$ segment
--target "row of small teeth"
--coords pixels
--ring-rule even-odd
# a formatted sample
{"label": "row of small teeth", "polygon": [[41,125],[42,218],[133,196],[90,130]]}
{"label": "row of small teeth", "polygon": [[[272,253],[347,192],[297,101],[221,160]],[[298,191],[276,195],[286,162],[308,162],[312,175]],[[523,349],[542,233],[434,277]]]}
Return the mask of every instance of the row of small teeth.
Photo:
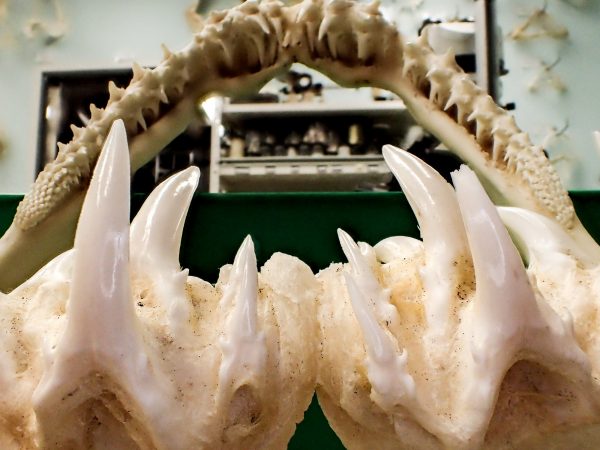
{"label": "row of small teeth", "polygon": [[125,89],[119,88],[111,81],[108,86],[109,100],[105,109],[90,105],[90,121],[83,127],[70,126],[74,137],[68,144],[58,143],[58,157],[46,166],[38,176],[32,190],[19,205],[15,217],[15,222],[24,230],[30,229],[39,223],[78,186],[90,177],[91,171],[98,156],[104,139],[113,121],[119,118],[123,119],[130,135],[134,136],[141,130],[147,130],[148,122],[159,118],[161,106],[176,100],[183,92],[187,78],[183,56],[165,51],[165,61],[154,70],[145,69],[134,63],[132,83]]}
{"label": "row of small teeth", "polygon": [[[333,0],[326,2],[319,0],[306,0],[297,6],[297,12],[294,21],[296,28],[290,28],[287,32],[283,42],[284,47],[298,47],[302,45],[306,45],[309,57],[339,60],[349,65],[370,64],[395,61],[401,54],[399,46],[401,42],[398,31],[394,26],[386,21],[379,10],[379,2],[375,0],[368,4],[357,3],[346,0]],[[301,61],[303,52],[299,52]]]}
{"label": "row of small teeth", "polygon": [[533,145],[528,134],[518,128],[512,115],[499,106],[460,69],[451,50],[441,55],[435,54],[428,45],[427,33],[423,33],[416,42],[406,44],[404,48],[404,62],[402,68],[402,74],[435,105],[441,110],[447,112],[457,124],[467,129],[495,167],[503,168],[513,174],[517,174],[529,185],[538,201],[551,212],[560,223],[569,227],[574,217],[573,207],[560,182],[559,176],[547,160],[541,147]]}
{"label": "row of small teeth", "polygon": [[[383,152],[385,160],[398,180],[416,214],[423,241],[425,264],[420,273],[425,295],[423,299],[426,319],[425,346],[428,339],[438,337],[449,339],[457,330],[468,339],[460,344],[468,350],[454,354],[461,357],[457,393],[453,411],[433,412],[428,397],[435,397],[435,380],[445,379],[439,374],[430,376],[426,386],[415,380],[409,372],[407,362],[411,357],[391,331],[395,328],[378,312],[385,307],[387,316],[398,316],[394,304],[381,288],[365,254],[344,231],[338,230],[340,242],[350,264],[349,271],[344,274],[348,295],[364,338],[366,351],[365,364],[372,389],[371,397],[384,411],[393,412],[397,406],[403,406],[413,413],[422,426],[450,445],[456,444],[446,430],[455,428],[450,422],[460,423],[469,415],[469,405],[476,405],[488,414],[473,424],[472,432],[482,434],[493,411],[495,395],[507,370],[523,354],[538,361],[562,361],[567,368],[565,375],[589,383],[589,362],[574,337],[570,322],[565,322],[545,304],[540,304],[530,284],[520,256],[503,225],[499,215],[472,171],[465,166],[451,175],[456,191],[433,169],[412,155],[391,146],[385,146]],[[546,236],[540,245],[549,245],[572,252],[576,246],[555,223],[534,213],[521,213],[516,209],[505,209],[502,213],[516,229],[522,229],[533,223],[542,223],[534,230],[554,230],[552,236],[558,236],[549,244]],[[471,300],[466,305],[458,295],[461,274],[474,272],[465,268],[474,267],[476,289]],[[452,355],[444,354],[439,366],[452,367]]]}
{"label": "row of small teeth", "polygon": [[[72,126],[73,140],[66,144],[60,144],[57,159],[48,165],[38,177],[32,190],[18,207],[15,222],[23,230],[31,229],[39,223],[78,186],[88,178],[111,123],[118,118],[122,118],[131,137],[146,129],[160,114],[161,105],[175,102],[183,93],[186,85],[203,76],[220,60],[225,68],[221,76],[236,76],[266,68],[280,61],[280,49],[289,46],[295,40],[306,40],[312,51],[325,45],[327,56],[336,58],[348,33],[356,33],[358,60],[365,61],[378,52],[390,53],[388,48],[397,38],[397,31],[386,23],[381,16],[376,2],[368,5],[354,4],[345,0],[334,0],[325,4],[320,0],[306,0],[297,7],[296,26],[304,27],[298,38],[287,8],[278,0],[268,0],[263,2],[249,1],[227,11],[211,13],[203,30],[196,36],[194,42],[180,53],[172,53],[164,47],[164,60],[155,70],[148,70],[134,64],[132,83],[124,90],[112,83],[108,84],[110,97],[106,109],[90,106],[90,122],[83,128]],[[388,44],[381,45],[382,37]]]}
{"label": "row of small teeth", "polygon": [[[231,10],[219,22],[217,13],[213,17],[213,23],[209,23],[203,32],[198,35],[196,42],[179,53],[172,53],[164,46],[164,61],[152,71],[133,64],[133,77],[129,86],[123,90],[110,81],[108,88],[109,100],[105,109],[90,105],[90,121],[83,127],[72,126],[73,138],[68,144],[58,143],[59,152],[55,161],[47,165],[39,175],[31,191],[19,205],[15,218],[16,224],[23,230],[30,229],[39,223],[78,186],[89,177],[111,123],[118,118],[123,119],[130,137],[143,131],[159,117],[162,105],[176,102],[184,92],[185,86],[198,77],[206,74],[205,66],[211,57],[222,55],[233,69],[237,55],[231,54],[231,49],[243,44],[228,41],[232,25],[241,33],[248,33],[255,45],[262,65],[272,63],[279,45],[268,38],[270,27],[262,12],[257,10],[257,2],[248,2]],[[264,7],[272,15],[278,15],[277,2],[267,2]],[[216,44],[221,46],[218,53],[211,52],[209,47]],[[267,46],[271,50],[267,61],[264,53]],[[280,23],[273,28],[282,28]],[[239,39],[242,43],[247,40]]]}

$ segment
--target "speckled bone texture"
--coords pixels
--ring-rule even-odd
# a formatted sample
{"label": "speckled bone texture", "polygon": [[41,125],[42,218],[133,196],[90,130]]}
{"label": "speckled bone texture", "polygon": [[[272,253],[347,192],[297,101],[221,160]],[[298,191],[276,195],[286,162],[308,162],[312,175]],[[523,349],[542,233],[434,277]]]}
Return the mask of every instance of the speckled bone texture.
{"label": "speckled bone texture", "polygon": [[[318,399],[331,425],[348,449],[530,449],[595,448],[600,437],[600,395],[597,320],[595,312],[598,304],[598,266],[590,263],[559,225],[544,216],[524,210],[502,210],[502,217],[517,231],[534,235],[528,240],[532,258],[527,272],[498,214],[472,171],[464,166],[452,176],[455,190],[433,169],[409,154],[388,146],[383,148],[385,159],[402,186],[419,222],[422,241],[403,236],[388,238],[374,246],[356,242],[341,229],[337,233],[348,264],[334,264],[317,275],[323,290],[318,312],[322,343],[317,382]],[[566,282],[564,289],[552,284]],[[576,299],[567,294],[576,291]]]}
{"label": "speckled bone texture", "polygon": [[[342,0],[306,0],[288,8],[277,1],[249,1],[230,10],[212,13],[187,47],[174,54],[165,49],[165,59],[153,71],[134,66],[134,75],[129,87],[122,89],[109,85],[110,100],[104,109],[91,106],[91,120],[85,128],[73,128],[73,140],[65,145],[60,144],[57,158],[40,173],[31,191],[20,204],[12,226],[0,243],[0,267],[4,267],[0,288],[7,290],[61,250],[69,247],[82,197],[110,123],[119,117],[124,120],[130,140],[133,171],[150,159],[186,127],[195,112],[197,100],[213,93],[236,95],[256,88],[293,62],[298,61],[321,71],[343,85],[370,85],[390,89],[400,96],[416,119],[476,170],[494,199],[503,204],[524,207],[554,218],[578,240],[590,243],[590,252],[600,253],[577,219],[571,202],[541,147],[532,144],[527,134],[517,127],[512,116],[493,102],[457,65],[452,54],[435,55],[423,36],[413,43],[405,43],[394,25],[385,21],[376,2],[365,4]],[[37,251],[17,265],[7,262],[24,247],[38,240]]]}
{"label": "speckled bone texture", "polygon": [[315,306],[319,287],[309,267],[296,258],[278,253],[273,255],[258,272],[252,239],[245,238],[232,264],[222,268],[216,286],[191,276],[180,268],[178,257],[181,235],[187,210],[199,178],[198,168],[190,168],[169,178],[151,194],[129,228],[129,165],[123,122],[116,122],[103,150],[84,203],[73,250],[63,253],[9,295],[0,294],[0,446],[3,450],[42,449],[285,449],[313,396],[316,371],[316,342],[303,337],[317,335]]}

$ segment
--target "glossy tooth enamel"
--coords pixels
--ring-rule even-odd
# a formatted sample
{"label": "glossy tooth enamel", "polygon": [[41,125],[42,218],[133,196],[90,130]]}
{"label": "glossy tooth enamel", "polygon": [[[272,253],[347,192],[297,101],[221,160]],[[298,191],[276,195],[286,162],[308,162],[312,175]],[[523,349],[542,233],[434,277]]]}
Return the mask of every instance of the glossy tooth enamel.
{"label": "glossy tooth enamel", "polygon": [[236,388],[242,385],[250,379],[260,376],[265,376],[264,369],[266,355],[265,336],[257,327],[257,318],[258,275],[253,243],[251,237],[247,236],[243,242],[235,258],[229,281],[224,292],[221,307],[226,311],[230,311],[225,335],[220,341],[223,357],[219,374],[219,382],[220,386]]}
{"label": "glossy tooth enamel", "polygon": [[[387,146],[384,157],[399,180],[418,218],[435,205],[432,215],[441,210],[451,218],[449,227],[419,222],[424,242],[404,237],[389,237],[372,248],[366,244],[356,245],[347,234],[338,231],[341,245],[350,263],[350,268],[335,264],[317,274],[323,290],[319,311],[322,346],[317,391],[324,412],[346,448],[394,448],[461,449],[502,448],[508,442],[516,448],[546,449],[550,445],[567,448],[574,442],[581,448],[600,436],[598,384],[595,380],[600,368],[595,362],[600,354],[597,333],[583,332],[597,326],[592,303],[569,301],[560,289],[548,287],[558,280],[546,273],[529,277],[494,205],[487,196],[473,171],[465,167],[452,175],[456,192],[432,169],[414,157]],[[449,315],[433,325],[428,314],[432,295],[425,268],[431,263],[429,237],[442,241],[443,237],[459,236],[464,242],[457,247],[455,237],[449,244],[461,258],[450,264],[451,258],[439,258],[432,267],[446,266],[454,280],[444,293]],[[380,291],[389,292],[388,303],[397,310],[398,322],[387,322],[378,317],[371,298],[373,290],[361,287],[361,274],[366,272]],[[569,270],[564,281],[571,292],[592,291],[583,274]],[[578,279],[585,287],[575,289]],[[541,228],[533,226],[532,233],[539,233]],[[445,333],[432,331],[438,325]],[[566,423],[570,431],[562,435]]]}
{"label": "glossy tooth enamel", "polygon": [[471,250],[477,284],[475,297],[466,313],[468,318],[466,327],[472,332],[470,337],[476,381],[464,393],[465,398],[479,410],[486,402],[492,406],[494,389],[498,388],[505,373],[514,362],[526,356],[547,365],[570,379],[586,385],[590,385],[588,358],[576,342],[570,322],[565,323],[543,300],[539,301],[531,286],[519,254],[511,240],[494,206],[488,198],[474,173],[464,166],[452,175]]}
{"label": "glossy tooth enamel", "polygon": [[392,334],[385,331],[378,321],[370,303],[359,288],[352,275],[345,274],[344,278],[353,309],[361,328],[368,355],[365,362],[368,372],[368,378],[373,388],[373,400],[384,409],[389,410],[398,405],[411,403],[415,393],[415,387],[414,382],[406,367],[408,356],[407,352],[399,349],[398,343]]}
{"label": "glossy tooth enamel", "polygon": [[315,307],[319,287],[310,269],[296,258],[275,253],[258,274],[252,239],[246,237],[232,265],[224,267],[215,286],[188,275],[179,265],[178,257],[184,220],[200,175],[193,167],[164,181],[148,198],[130,228],[129,221],[129,156],[124,124],[117,120],[105,144],[83,208],[74,249],[57,257],[8,297],[0,305],[0,385],[11,387],[0,391],[0,448],[6,450],[64,448],[166,449],[217,448],[221,449],[285,448],[313,395],[316,373],[316,343],[299,338],[304,334],[317,335]]}
{"label": "glossy tooth enamel", "polygon": [[188,270],[182,270],[179,261],[179,253],[185,220],[192,199],[200,178],[200,170],[196,167],[191,167],[172,176],[159,185],[147,198],[131,224],[131,264],[134,271],[145,274],[154,285],[158,295],[167,310],[171,327],[174,331],[186,324],[191,314],[191,305],[187,302],[185,289]]}
{"label": "glossy tooth enamel", "polygon": [[[84,204],[75,241],[73,276],[67,310],[67,325],[53,353],[47,356],[44,374],[33,394],[33,406],[37,417],[43,425],[41,432],[43,445],[54,446],[57,438],[66,446],[74,434],[83,435],[82,425],[67,414],[56,413],[65,397],[69,395],[71,408],[77,409],[111,385],[117,385],[119,394],[129,400],[133,426],[139,426],[138,421],[144,422],[159,434],[164,431],[165,420],[161,420],[162,411],[170,407],[168,383],[156,378],[140,335],[131,295],[129,271],[129,156],[124,124],[117,120],[108,136]],[[85,391],[79,387],[87,384],[91,385]],[[116,402],[124,400],[117,397]]]}
{"label": "glossy tooth enamel", "polygon": [[537,260],[542,255],[553,253],[561,253],[572,256],[587,267],[592,267],[597,264],[586,252],[581,249],[571,236],[567,234],[561,226],[552,219],[529,210],[513,207],[499,207],[498,211],[502,220],[516,239],[517,244],[524,251],[526,260],[529,261],[537,255]]}
{"label": "glossy tooth enamel", "polygon": [[403,190],[418,221],[425,252],[426,263],[421,272],[427,295],[426,311],[430,329],[434,332],[446,332],[458,282],[457,277],[457,266],[468,260],[467,244],[455,194],[451,186],[432,168],[409,153],[389,145],[383,147],[384,158]]}
{"label": "glossy tooth enamel", "polygon": [[390,294],[389,290],[382,289],[375,275],[372,270],[369,262],[358,246],[354,241],[345,231],[338,229],[337,232],[339,241],[343,251],[350,265],[353,279],[357,286],[362,293],[374,307],[379,320],[395,324],[398,324],[398,315],[394,306],[390,304],[389,298]]}
{"label": "glossy tooth enamel", "polygon": [[[151,159],[189,124],[196,114],[196,100],[216,93],[234,96],[254,90],[296,61],[321,71],[339,84],[355,86],[364,84],[392,91],[400,97],[413,117],[451,151],[470,164],[484,180],[491,196],[499,203],[528,208],[554,218],[593,259],[600,260],[600,249],[576,217],[573,206],[556,173],[540,146],[533,145],[526,134],[517,127],[512,116],[501,108],[460,69],[451,54],[436,55],[428,45],[427,27],[415,42],[405,43],[397,27],[384,19],[377,2],[366,4],[343,0],[305,0],[290,6],[277,1],[245,2],[234,8],[212,14],[190,44],[179,52],[165,52],[164,60],[152,70],[135,66],[132,81],[125,90],[109,86],[110,100],[106,108],[92,108],[92,116],[85,128],[74,129],[72,141],[60,146],[56,161],[47,165],[19,206],[14,222],[0,242],[0,289],[6,292],[25,280],[55,255],[71,246],[77,213],[102,143],[112,122],[120,118],[125,122],[130,139],[132,168],[136,170]],[[160,107],[167,102],[171,107]]]}

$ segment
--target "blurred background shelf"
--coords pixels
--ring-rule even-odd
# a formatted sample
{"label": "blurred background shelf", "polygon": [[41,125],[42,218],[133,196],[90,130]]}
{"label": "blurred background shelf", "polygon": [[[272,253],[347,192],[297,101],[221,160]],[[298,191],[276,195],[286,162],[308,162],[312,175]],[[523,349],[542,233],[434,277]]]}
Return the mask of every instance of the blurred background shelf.
{"label": "blurred background shelf", "polygon": [[390,114],[391,115],[398,115],[404,113],[406,108],[403,102],[399,100],[388,100],[384,101],[377,101],[363,102],[359,101],[343,102],[308,102],[286,103],[251,103],[247,104],[233,103],[224,103],[222,113],[224,117],[233,118],[252,118],[274,116],[288,116],[311,115],[315,114],[322,115],[354,115],[373,116]]}

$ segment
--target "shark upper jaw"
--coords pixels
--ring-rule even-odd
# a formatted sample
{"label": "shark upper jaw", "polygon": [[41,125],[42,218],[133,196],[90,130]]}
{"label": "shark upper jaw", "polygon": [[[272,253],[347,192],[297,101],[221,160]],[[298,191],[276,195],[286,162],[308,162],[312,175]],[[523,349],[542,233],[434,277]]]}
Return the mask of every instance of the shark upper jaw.
{"label": "shark upper jaw", "polygon": [[592,259],[600,260],[600,249],[579,221],[568,195],[541,147],[533,144],[526,133],[519,129],[511,115],[500,107],[461,70],[451,52],[437,56],[429,46],[426,31],[414,42],[405,42],[395,25],[384,20],[377,1],[367,4],[348,1],[305,0],[289,7],[276,0],[266,0],[261,2],[249,1],[229,10],[212,13],[207,19],[204,27],[182,51],[174,52],[164,49],[164,60],[151,71],[134,64],[132,82],[124,89],[109,84],[110,98],[105,108],[90,107],[91,121],[83,128],[73,127],[73,138],[68,144],[60,144],[56,160],[47,165],[19,206],[12,225],[0,240],[0,289],[6,293],[25,280],[57,254],[71,247],[81,204],[102,145],[113,121],[123,119],[130,141],[131,166],[134,171],[152,158],[186,128],[195,115],[198,101],[214,94],[241,96],[255,91],[294,62],[300,62],[322,72],[340,84],[348,86],[372,86],[390,90],[399,96],[415,119],[476,171],[493,198],[499,204],[524,207],[555,218]]}

